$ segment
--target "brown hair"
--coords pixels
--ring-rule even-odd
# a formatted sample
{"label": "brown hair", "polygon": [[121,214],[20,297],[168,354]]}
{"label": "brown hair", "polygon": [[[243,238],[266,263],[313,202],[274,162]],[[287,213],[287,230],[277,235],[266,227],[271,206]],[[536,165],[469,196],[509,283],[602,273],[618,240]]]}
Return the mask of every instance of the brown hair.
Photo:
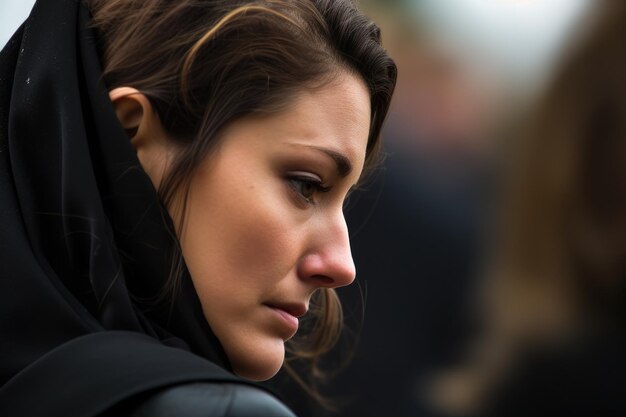
{"label": "brown hair", "polygon": [[506,377],[526,349],[571,342],[589,330],[590,322],[615,325],[616,311],[623,311],[623,292],[626,287],[626,93],[626,49],[622,46],[626,35],[626,8],[622,2],[605,2],[594,31],[567,56],[537,109],[529,128],[515,149],[504,198],[498,249],[483,294],[485,332],[468,367],[442,383],[439,400],[445,407],[465,411],[486,405],[501,378]]}
{"label": "brown hair", "polygon": [[[388,110],[396,79],[396,66],[381,45],[380,32],[376,25],[359,12],[351,0],[176,0],[88,0],[93,17],[93,26],[99,31],[105,80],[109,89],[127,85],[134,87],[148,97],[166,129],[180,149],[158,191],[166,208],[182,196],[184,214],[190,179],[196,168],[215,145],[221,131],[230,123],[246,115],[277,112],[286,107],[297,92],[326,85],[342,70],[360,76],[368,87],[371,99],[371,122],[366,157],[366,169],[372,167],[379,153],[381,128]],[[318,358],[335,344],[340,332],[342,320],[341,306],[334,290],[324,289],[317,294],[317,302],[313,309],[320,313],[312,335],[289,351],[298,356],[312,359],[314,369]],[[179,251],[174,262],[175,268],[170,284],[174,289],[182,267],[182,258]],[[175,220],[179,226],[184,222],[181,218]]]}

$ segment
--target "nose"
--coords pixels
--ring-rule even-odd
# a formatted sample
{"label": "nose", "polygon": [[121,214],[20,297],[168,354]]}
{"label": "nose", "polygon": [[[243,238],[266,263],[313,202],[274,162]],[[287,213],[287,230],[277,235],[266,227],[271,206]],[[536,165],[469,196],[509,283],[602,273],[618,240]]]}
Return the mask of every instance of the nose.
{"label": "nose", "polygon": [[356,270],[352,256],[347,225],[342,213],[334,219],[326,219],[320,227],[315,227],[309,249],[301,259],[298,268],[299,276],[314,283],[318,287],[336,288],[348,285],[354,281],[356,274]]}

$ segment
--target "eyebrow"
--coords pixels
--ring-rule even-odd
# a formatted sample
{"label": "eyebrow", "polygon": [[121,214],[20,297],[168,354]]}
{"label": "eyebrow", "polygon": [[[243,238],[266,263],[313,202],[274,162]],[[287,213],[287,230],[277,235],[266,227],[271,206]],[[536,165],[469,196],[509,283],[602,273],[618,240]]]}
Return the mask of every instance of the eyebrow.
{"label": "eyebrow", "polygon": [[349,175],[353,168],[352,164],[348,158],[344,155],[340,153],[333,150],[322,147],[319,147],[311,145],[306,145],[307,148],[315,150],[323,153],[333,159],[336,165],[339,175],[344,178]]}

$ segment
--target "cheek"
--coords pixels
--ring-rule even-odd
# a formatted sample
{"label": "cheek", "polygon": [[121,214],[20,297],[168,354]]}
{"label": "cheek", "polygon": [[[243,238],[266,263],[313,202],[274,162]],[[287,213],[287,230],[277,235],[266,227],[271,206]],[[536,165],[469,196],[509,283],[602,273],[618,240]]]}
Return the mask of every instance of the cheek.
{"label": "cheek", "polygon": [[290,229],[288,219],[278,216],[268,207],[257,208],[248,206],[248,210],[235,210],[227,216],[232,217],[234,212],[238,212],[230,223],[231,228],[222,235],[222,247],[220,251],[232,278],[238,279],[247,286],[261,289],[270,284],[278,281],[289,273],[297,259],[296,250],[297,244]]}
{"label": "cheek", "polygon": [[182,244],[186,261],[198,290],[220,296],[231,290],[243,295],[256,291],[253,297],[261,295],[259,291],[266,292],[272,290],[267,286],[287,276],[297,261],[300,244],[297,231],[297,215],[288,207],[289,202],[281,183],[260,175],[249,175],[238,170],[237,175],[220,175],[221,171],[213,170],[207,181],[199,181],[192,185],[186,231]]}

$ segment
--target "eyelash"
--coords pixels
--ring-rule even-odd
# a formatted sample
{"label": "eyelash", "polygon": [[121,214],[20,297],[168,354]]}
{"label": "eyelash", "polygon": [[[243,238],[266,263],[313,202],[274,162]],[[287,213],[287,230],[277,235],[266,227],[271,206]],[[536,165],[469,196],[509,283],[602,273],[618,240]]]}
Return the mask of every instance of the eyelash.
{"label": "eyelash", "polygon": [[[314,197],[317,193],[325,193],[331,190],[331,186],[324,186],[318,178],[302,173],[292,173],[287,178],[288,181],[293,190],[297,193],[300,198],[310,205],[316,204]],[[304,187],[311,187],[311,189],[305,191]]]}

